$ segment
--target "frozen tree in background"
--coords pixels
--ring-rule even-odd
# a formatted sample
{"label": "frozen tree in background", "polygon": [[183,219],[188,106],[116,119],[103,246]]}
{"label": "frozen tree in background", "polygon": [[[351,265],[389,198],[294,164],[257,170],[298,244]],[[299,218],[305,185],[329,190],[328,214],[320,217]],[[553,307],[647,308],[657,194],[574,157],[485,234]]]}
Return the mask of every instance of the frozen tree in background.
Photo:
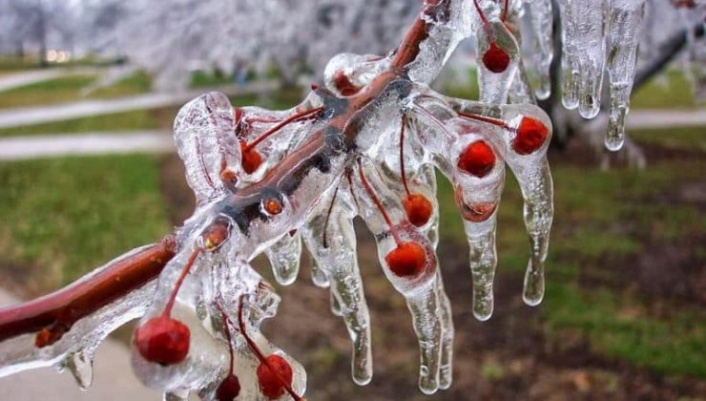
{"label": "frozen tree in background", "polygon": [[74,42],[74,26],[76,21],[70,7],[63,0],[0,0],[0,50],[9,51],[21,56],[29,48],[34,48],[40,55],[39,61],[42,65],[46,64],[45,55],[51,45],[66,47],[71,47]]}
{"label": "frozen tree in background", "polygon": [[[42,366],[68,367],[82,388],[91,385],[93,352],[109,333],[132,318],[141,318],[132,340],[132,367],[144,384],[165,392],[165,399],[184,399],[192,391],[207,400],[245,400],[302,399],[307,382],[304,368],[260,333],[261,322],[275,315],[280,300],[273,288],[249,265],[255,256],[266,253],[278,284],[289,285],[297,278],[301,251],[305,246],[315,259],[314,283],[331,291],[332,311],[344,321],[352,341],[351,364],[353,380],[362,386],[372,380],[371,322],[357,260],[353,217],[360,217],[374,235],[383,273],[407,303],[420,347],[419,389],[428,394],[451,387],[454,327],[436,252],[439,236],[436,169],[452,183],[469,246],[469,265],[473,282],[472,314],[481,321],[490,318],[494,310],[493,285],[497,261],[495,241],[497,209],[509,168],[521,188],[529,252],[522,296],[527,305],[538,305],[544,297],[544,270],[553,215],[553,183],[546,156],[553,125],[534,99],[551,96],[551,59],[561,55],[562,103],[588,117],[595,117],[607,102],[610,122],[605,142],[609,149],[620,148],[637,59],[637,47],[644,20],[645,0],[560,0],[562,52],[555,55],[552,35],[553,5],[552,1],[426,0],[395,51],[372,54],[341,53],[330,59],[323,70],[323,86],[314,85],[306,98],[290,110],[274,111],[256,107],[233,108],[226,96],[213,92],[193,100],[183,107],[175,120],[174,137],[198,206],[191,217],[165,240],[130,251],[57,293],[0,311],[0,375]],[[200,8],[187,1],[175,2],[163,15],[164,20],[195,21],[181,37],[185,58],[231,61],[239,46],[248,46],[247,32],[224,34],[213,29],[221,18],[233,18],[236,7],[251,7],[269,15],[269,26],[288,30],[286,14],[296,19],[285,1],[259,1]],[[447,97],[430,87],[462,39],[472,37],[476,44],[480,99],[476,101]],[[357,22],[341,8],[327,9],[325,16],[355,31]],[[293,60],[300,48],[281,49],[282,60]],[[381,1],[382,12],[407,13]],[[524,58],[520,48],[530,42],[536,51]],[[609,101],[602,100],[601,89],[606,73]],[[167,52],[170,40],[155,44]],[[521,23],[527,23],[530,34],[522,35]],[[166,65],[156,52],[155,65]],[[311,43],[325,41],[313,34]],[[314,18],[323,18],[317,6]]]}

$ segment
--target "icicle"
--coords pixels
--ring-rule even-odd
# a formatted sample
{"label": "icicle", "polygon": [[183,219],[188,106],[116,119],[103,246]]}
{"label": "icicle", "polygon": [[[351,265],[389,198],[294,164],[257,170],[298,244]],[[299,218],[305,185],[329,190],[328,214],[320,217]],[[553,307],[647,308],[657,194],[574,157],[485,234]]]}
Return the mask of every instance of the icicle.
{"label": "icicle", "polygon": [[[478,70],[478,82],[481,102],[496,104],[502,104],[506,102],[511,83],[515,75],[520,55],[518,45],[514,37],[501,21],[492,21],[486,26],[480,26],[476,32],[477,40],[477,53],[479,57]],[[507,61],[500,60],[504,57],[508,57]]]}
{"label": "icicle", "polygon": [[299,233],[289,234],[286,234],[272,246],[266,249],[266,253],[271,263],[274,277],[279,284],[284,286],[292,284],[296,280],[299,270],[301,255],[301,239]]}
{"label": "icicle", "polygon": [[438,313],[437,285],[436,278],[431,286],[419,290],[411,296],[406,297],[408,307],[412,315],[414,330],[417,335],[420,349],[420,369],[419,386],[420,390],[426,394],[433,394],[439,389],[439,374],[441,359],[441,344],[442,330]]}
{"label": "icicle", "polygon": [[607,69],[609,74],[610,90],[610,113],[608,130],[605,140],[606,147],[612,151],[617,151],[623,146],[625,133],[625,124],[626,116],[629,110],[630,99],[633,83],[637,58],[637,52],[644,13],[645,0],[613,0],[608,17],[608,26],[610,37],[610,45]]}
{"label": "icicle", "polygon": [[362,386],[370,382],[373,372],[369,314],[357,261],[355,232],[353,228],[352,213],[343,203],[344,190],[340,188],[331,192],[321,203],[321,209],[303,230],[304,240],[316,262],[330,279],[331,285],[331,304],[335,314],[343,317],[352,342],[352,356],[351,365],[353,381]]}
{"label": "icicle", "polygon": [[71,373],[79,387],[83,390],[87,390],[93,382],[93,362],[94,354],[93,350],[88,351],[86,350],[71,353],[71,355],[63,362]]}
{"label": "icicle", "polygon": [[330,280],[328,276],[327,276],[325,272],[317,263],[313,263],[311,267],[311,278],[314,285],[320,288],[329,288],[330,284]]}
{"label": "icicle", "polygon": [[439,388],[443,390],[450,388],[453,378],[452,370],[453,364],[453,341],[455,333],[452,310],[450,301],[444,289],[443,282],[440,269],[438,269],[435,288],[439,306],[440,321],[442,330],[441,343],[441,354],[439,372]]}
{"label": "icicle", "polygon": [[[471,168],[462,164],[466,152],[474,147],[481,147],[477,144],[486,144],[481,149],[491,153],[500,159],[504,152],[499,152],[498,147],[493,145],[491,139],[499,137],[497,128],[485,127],[478,123],[464,122],[455,129],[461,133],[466,133],[458,149],[459,169],[454,179],[456,188],[456,201],[464,221],[464,227],[470,249],[469,258],[473,281],[473,312],[475,317],[482,321],[487,320],[493,313],[493,282],[497,260],[495,243],[496,211],[505,181],[505,164],[499,160],[488,166],[483,166],[483,170]],[[482,152],[476,149],[473,155],[480,158]],[[480,137],[471,133],[488,133]],[[489,138],[484,140],[479,138]]]}
{"label": "icicle", "polygon": [[535,88],[535,94],[538,99],[547,99],[551,93],[551,82],[550,69],[553,58],[554,45],[553,40],[553,19],[552,0],[535,0],[525,5],[529,12],[529,19],[533,34],[532,42],[533,50],[532,54],[528,59],[538,77],[538,84]]}
{"label": "icicle", "polygon": [[[532,306],[540,303],[544,294],[544,262],[547,256],[549,237],[553,215],[553,185],[546,154],[551,136],[551,124],[547,115],[539,108],[528,106],[523,106],[515,110],[508,109],[505,119],[512,122],[510,126],[517,127],[506,138],[508,146],[506,161],[518,180],[524,200],[524,219],[530,242],[530,258],[526,272],[523,295],[524,302]],[[542,141],[531,140],[532,147],[527,147],[529,142],[523,142],[523,135],[532,136],[541,136]]]}
{"label": "icicle", "polygon": [[600,110],[600,99],[605,59],[605,34],[603,18],[605,0],[561,0],[563,43],[563,49],[562,70],[564,82],[564,95],[563,100],[565,107],[570,108],[579,107],[580,114],[586,118],[594,118]]}

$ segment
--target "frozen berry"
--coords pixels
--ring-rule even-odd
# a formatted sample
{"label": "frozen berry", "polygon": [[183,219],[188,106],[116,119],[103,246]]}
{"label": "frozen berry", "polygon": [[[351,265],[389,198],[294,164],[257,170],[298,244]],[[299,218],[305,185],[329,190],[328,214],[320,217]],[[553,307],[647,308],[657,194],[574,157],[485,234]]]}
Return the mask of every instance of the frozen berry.
{"label": "frozen berry", "polygon": [[189,351],[190,335],[189,329],[186,325],[179,321],[167,316],[161,315],[161,316],[150,319],[136,328],[134,342],[141,356],[148,361],[164,365],[172,365],[182,362],[186,357]]}
{"label": "frozen berry", "polygon": [[406,196],[402,202],[408,219],[412,224],[418,227],[424,226],[429,220],[432,214],[432,203],[424,196],[420,194],[414,193]]}
{"label": "frozen berry", "polygon": [[240,394],[241,386],[238,377],[232,374],[224,379],[218,387],[216,391],[216,399],[219,401],[232,401]]}
{"label": "frozen berry", "polygon": [[247,144],[243,141],[240,141],[240,146],[242,154],[242,165],[243,169],[247,174],[251,174],[257,170],[263,161],[262,156],[254,149],[249,149]]}
{"label": "frozen berry", "polygon": [[462,152],[457,163],[458,168],[467,173],[475,176],[481,178],[488,174],[494,167],[496,160],[495,154],[490,146],[486,142],[479,140],[468,145]]}
{"label": "frozen berry", "polygon": [[512,147],[515,152],[521,155],[525,155],[530,154],[542,147],[548,135],[548,129],[543,123],[536,119],[529,117],[523,117],[516,131],[516,135],[512,143]]}
{"label": "frozen berry", "polygon": [[508,68],[510,61],[510,57],[507,52],[502,49],[493,42],[491,42],[489,48],[485,52],[482,57],[482,61],[485,67],[489,70],[494,73],[500,73],[504,71]]}
{"label": "frozen berry", "polygon": [[283,395],[286,390],[286,386],[291,385],[293,374],[291,367],[287,361],[283,357],[276,355],[269,355],[266,359],[267,363],[260,363],[256,372],[259,385],[263,394],[270,399],[276,399]]}
{"label": "frozen berry", "polygon": [[360,91],[360,88],[356,86],[351,82],[349,78],[342,70],[339,70],[334,73],[333,79],[333,83],[337,90],[344,96],[350,96],[354,95]]}
{"label": "frozen berry", "polygon": [[422,246],[415,242],[403,242],[384,257],[390,269],[396,276],[403,277],[410,277],[417,276],[424,268],[426,261],[426,253],[422,247]]}

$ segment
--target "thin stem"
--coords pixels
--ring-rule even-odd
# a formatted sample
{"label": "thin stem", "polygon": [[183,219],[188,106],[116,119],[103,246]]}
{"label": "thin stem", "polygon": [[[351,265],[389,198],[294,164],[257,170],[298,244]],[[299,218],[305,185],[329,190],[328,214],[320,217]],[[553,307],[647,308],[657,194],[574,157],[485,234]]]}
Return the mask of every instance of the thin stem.
{"label": "thin stem", "polygon": [[490,36],[489,22],[483,11],[480,6],[478,0],[474,0],[474,5],[477,11],[482,22],[484,27]]}
{"label": "thin stem", "polygon": [[222,318],[224,329],[225,334],[228,345],[229,352],[230,358],[230,362],[229,375],[234,375],[234,353],[232,343],[232,339],[229,326],[230,321],[221,304],[216,302],[216,308],[220,311]]}
{"label": "thin stem", "polygon": [[405,131],[406,119],[405,115],[403,114],[401,119],[400,140],[400,167],[401,179],[405,190],[408,196],[411,196],[407,183],[404,165],[404,135]]}
{"label": "thin stem", "polygon": [[328,248],[327,235],[327,230],[330,218],[335,201],[338,193],[339,187],[337,186],[334,193],[333,197],[328,208],[326,218],[324,223],[323,232],[323,238],[322,242],[324,248]]}
{"label": "thin stem", "polygon": [[299,119],[307,117],[311,115],[319,112],[323,110],[323,107],[318,107],[313,109],[312,109],[301,112],[296,113],[277,124],[264,133],[259,137],[245,147],[243,150],[247,152],[259,144],[270,136],[278,131],[287,125]]}
{"label": "thin stem", "polygon": [[511,129],[511,127],[507,125],[505,121],[498,119],[484,116],[472,113],[465,112],[459,111],[458,114],[462,117],[479,121],[484,122],[506,129]]}
{"label": "thin stem", "polygon": [[196,259],[203,250],[204,249],[198,248],[193,251],[184,267],[183,268],[180,275],[175,284],[169,299],[165,307],[163,312],[163,316],[169,316],[174,305],[176,298],[178,292],[182,284],[190,270]]}
{"label": "thin stem", "polygon": [[385,210],[381,202],[370,185],[364,174],[363,168],[359,157],[358,159],[358,168],[361,181],[363,186],[368,193],[371,198],[388,226],[393,237],[397,245],[401,244],[401,240],[398,233],[391,220],[389,216]]}
{"label": "thin stem", "polygon": [[302,398],[294,392],[289,383],[286,382],[281,376],[278,371],[274,369],[264,356],[255,342],[250,337],[247,333],[243,317],[243,306],[246,295],[244,294],[240,296],[240,302],[238,314],[238,322],[241,333],[245,339],[249,347],[255,354],[258,360],[262,363],[273,373],[295,401],[302,401]]}
{"label": "thin stem", "polygon": [[504,8],[501,20],[503,22],[505,22],[507,18],[509,6],[510,0],[505,0],[504,3]]}

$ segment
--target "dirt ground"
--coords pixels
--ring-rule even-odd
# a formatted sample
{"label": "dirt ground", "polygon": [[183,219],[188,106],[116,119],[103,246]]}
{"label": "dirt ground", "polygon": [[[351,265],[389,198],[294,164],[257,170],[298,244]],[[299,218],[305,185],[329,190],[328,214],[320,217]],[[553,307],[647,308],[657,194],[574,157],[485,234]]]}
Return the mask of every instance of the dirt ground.
{"label": "dirt ground", "polygon": [[[579,331],[564,333],[560,342],[545,337],[539,309],[525,306],[521,299],[522,274],[499,271],[495,281],[496,310],[488,322],[477,322],[471,314],[471,279],[467,263],[467,250],[465,244],[441,242],[439,252],[446,289],[454,307],[455,337],[454,383],[450,389],[425,397],[417,388],[418,350],[406,304],[387,282],[377,264],[375,247],[371,236],[359,229],[359,256],[373,326],[374,379],[368,386],[359,389],[350,378],[350,345],[343,322],[329,311],[329,291],[315,288],[309,279],[310,260],[305,255],[299,280],[293,285],[279,290],[283,300],[277,317],[265,325],[264,329],[269,338],[301,362],[309,373],[307,398],[313,400],[365,399],[370,400],[629,400],[706,400],[706,381],[698,378],[665,376],[620,360],[607,358],[593,351],[585,335]],[[628,267],[608,282],[595,282],[594,274],[582,280],[581,286],[608,286],[622,291],[635,286],[659,305],[660,297],[667,296],[703,306],[706,302],[706,272],[703,260],[689,260],[685,248],[706,243],[706,238],[693,238],[686,242],[678,242],[643,253],[626,261],[608,257],[602,265]],[[171,157],[163,163],[163,190],[171,205],[171,217],[176,224],[192,211],[190,191],[184,185],[180,160]],[[553,156],[552,163],[569,163],[596,166],[595,159],[585,156],[585,149],[570,149]],[[706,204],[706,181],[685,189],[669,202],[678,202],[685,196]],[[653,146],[646,146],[645,151],[651,160],[685,156]],[[263,261],[260,271],[268,277],[267,263]],[[659,267],[666,265],[673,266],[667,273]]]}

